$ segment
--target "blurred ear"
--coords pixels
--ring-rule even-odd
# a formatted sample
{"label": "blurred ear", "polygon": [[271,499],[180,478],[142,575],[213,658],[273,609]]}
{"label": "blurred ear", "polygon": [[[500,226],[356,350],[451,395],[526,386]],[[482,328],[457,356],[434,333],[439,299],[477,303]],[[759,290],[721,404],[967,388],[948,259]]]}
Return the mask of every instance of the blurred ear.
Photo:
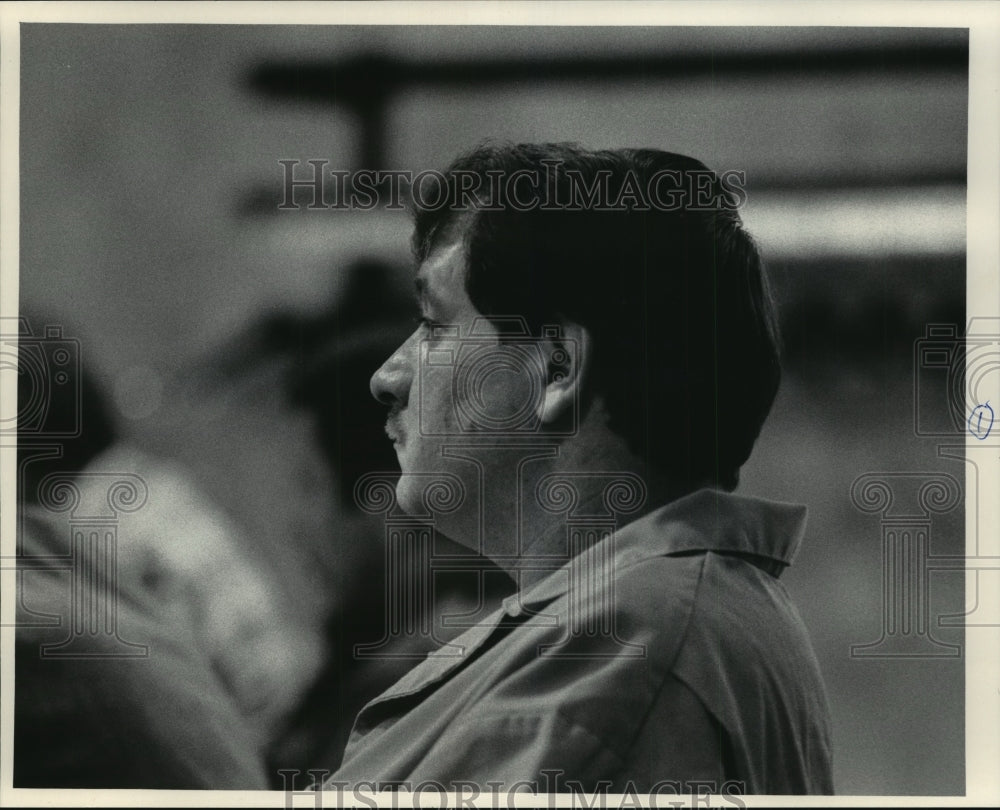
{"label": "blurred ear", "polygon": [[583,386],[589,366],[591,355],[591,341],[589,331],[579,324],[569,321],[564,321],[558,325],[558,330],[550,329],[549,334],[543,335],[539,345],[547,362],[545,390],[539,406],[541,423],[546,426],[569,422],[575,424],[580,417]]}

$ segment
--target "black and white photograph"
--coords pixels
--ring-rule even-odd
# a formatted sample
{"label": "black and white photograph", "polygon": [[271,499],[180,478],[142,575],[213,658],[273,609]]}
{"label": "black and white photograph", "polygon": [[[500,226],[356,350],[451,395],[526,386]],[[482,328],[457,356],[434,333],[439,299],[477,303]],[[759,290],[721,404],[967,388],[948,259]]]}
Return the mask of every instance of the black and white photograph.
{"label": "black and white photograph", "polygon": [[954,807],[1000,802],[1000,418],[1000,3],[382,3],[2,4],[0,27],[0,483],[2,539],[0,805],[189,806],[661,807],[832,806],[856,796],[895,806],[934,798]]}

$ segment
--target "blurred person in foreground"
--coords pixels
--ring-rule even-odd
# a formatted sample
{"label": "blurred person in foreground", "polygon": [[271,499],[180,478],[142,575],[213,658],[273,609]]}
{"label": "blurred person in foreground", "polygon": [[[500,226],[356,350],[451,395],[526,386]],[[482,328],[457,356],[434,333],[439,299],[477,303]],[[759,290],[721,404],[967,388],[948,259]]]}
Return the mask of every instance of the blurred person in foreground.
{"label": "blurred person in foreground", "polygon": [[414,239],[420,324],[371,378],[372,394],[389,409],[387,428],[402,470],[394,495],[398,508],[416,517],[433,517],[436,529],[505,569],[518,589],[500,608],[429,657],[360,712],[340,766],[324,784],[328,791],[360,784],[465,791],[470,783],[486,790],[651,792],[832,793],[830,722],[821,674],[803,623],[779,580],[804,535],[805,508],[732,494],[778,390],[780,371],[776,318],[760,257],[737,212],[738,196],[695,159],[654,150],[587,151],[567,145],[483,146],[456,161],[444,175],[447,205],[417,206]]}
{"label": "blurred person in foreground", "polygon": [[[14,786],[50,788],[267,789],[264,753],[273,730],[293,708],[315,671],[315,639],[281,619],[280,601],[267,577],[247,559],[240,532],[229,517],[207,497],[185,467],[118,444],[95,458],[75,478],[73,486],[79,500],[73,514],[98,515],[104,511],[109,482],[126,475],[140,477],[149,493],[143,508],[120,519],[116,554],[109,569],[102,546],[92,541],[71,552],[68,521],[34,504],[22,510],[22,564],[63,557],[75,570],[24,570],[21,588],[16,664]],[[59,652],[59,644],[69,637],[76,642],[71,656]],[[114,626],[89,626],[105,613]],[[39,616],[59,617],[58,625],[38,621]],[[89,605],[82,617],[77,606]]]}
{"label": "blurred person in foreground", "polygon": [[[290,621],[272,575],[252,558],[247,534],[208,493],[202,481],[184,465],[123,441],[103,392],[80,367],[76,384],[57,387],[48,404],[50,417],[78,409],[80,435],[53,446],[51,439],[37,446],[20,436],[18,495],[18,606],[15,652],[13,785],[22,788],[266,789],[269,785],[265,753],[276,731],[295,710],[322,664],[323,650],[313,632]],[[18,384],[19,414],[25,414],[33,393],[24,374]]]}

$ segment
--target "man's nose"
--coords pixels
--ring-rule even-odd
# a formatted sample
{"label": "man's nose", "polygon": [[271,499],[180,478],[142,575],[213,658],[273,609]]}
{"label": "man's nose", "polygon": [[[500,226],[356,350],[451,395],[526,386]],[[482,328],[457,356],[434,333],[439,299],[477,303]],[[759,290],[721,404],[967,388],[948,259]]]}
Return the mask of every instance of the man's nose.
{"label": "man's nose", "polygon": [[402,404],[407,403],[413,377],[412,364],[412,349],[409,339],[393,353],[372,376],[370,382],[370,391],[376,400],[385,405]]}

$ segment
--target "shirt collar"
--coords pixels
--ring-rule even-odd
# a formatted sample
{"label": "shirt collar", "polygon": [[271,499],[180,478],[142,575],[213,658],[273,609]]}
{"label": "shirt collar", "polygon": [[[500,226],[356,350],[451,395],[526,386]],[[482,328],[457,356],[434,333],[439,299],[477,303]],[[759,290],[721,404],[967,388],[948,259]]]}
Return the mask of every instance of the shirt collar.
{"label": "shirt collar", "polygon": [[[637,519],[601,542],[614,544],[611,558],[618,569],[656,557],[708,551],[754,555],[772,561],[778,573],[792,563],[804,535],[807,510],[805,506],[771,501],[709,489],[702,489],[676,500]],[[568,570],[570,563],[536,583],[504,600],[504,611],[516,616],[526,607],[551,601],[569,590]]]}
{"label": "shirt collar", "polygon": [[[803,537],[806,511],[804,506],[777,503],[705,489],[690,494],[648,514],[619,530],[602,542],[614,542],[612,561],[618,569],[656,557],[703,551],[746,553],[770,559],[780,567],[789,565]],[[479,624],[432,653],[383,694],[369,703],[361,713],[355,725],[356,732],[368,729],[373,721],[370,713],[378,706],[399,698],[415,694],[440,681],[463,663],[499,629],[507,618],[533,614],[544,619],[544,612],[531,610],[554,600],[568,591],[570,562],[523,591],[505,599],[502,606]]]}

